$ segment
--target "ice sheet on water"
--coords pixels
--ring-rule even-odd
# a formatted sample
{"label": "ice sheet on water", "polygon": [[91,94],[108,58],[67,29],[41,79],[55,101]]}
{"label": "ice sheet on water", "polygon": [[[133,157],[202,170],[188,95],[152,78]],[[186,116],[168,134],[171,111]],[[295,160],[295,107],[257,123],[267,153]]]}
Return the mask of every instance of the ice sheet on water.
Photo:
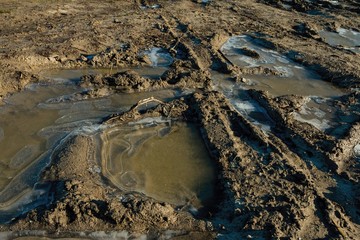
{"label": "ice sheet on water", "polygon": [[49,185],[43,185],[36,186],[32,189],[25,190],[25,193],[21,196],[14,202],[10,205],[4,207],[0,207],[0,223],[5,223],[10,221],[14,218],[28,211],[37,207],[38,206],[47,204],[52,200],[50,195],[49,197]]}
{"label": "ice sheet on water", "polygon": [[54,146],[76,129],[83,127],[81,128],[87,127],[92,128],[90,127],[99,122],[95,119],[92,121],[88,120],[77,121],[68,123],[64,123],[64,124],[46,127],[40,130],[37,134],[39,136],[46,139],[47,141],[47,148],[50,148]]}
{"label": "ice sheet on water", "polygon": [[302,122],[308,123],[312,125],[316,128],[322,131],[324,131],[330,128],[333,125],[331,125],[329,120],[323,119],[315,119],[317,118],[311,119],[306,119],[301,116],[302,115],[294,114],[294,118],[299,121]]}
{"label": "ice sheet on water", "polygon": [[[136,191],[157,199],[179,205],[187,204],[190,200],[192,205],[197,206],[201,205],[199,198],[203,200],[208,199],[212,196],[212,186],[210,183],[213,179],[212,165],[210,164],[206,148],[196,130],[184,123],[178,123],[159,118],[148,118],[135,124],[110,127],[98,135],[102,144],[101,153],[101,169],[103,174],[114,184],[124,191]],[[201,169],[195,168],[201,164]]]}
{"label": "ice sheet on water", "polygon": [[[112,96],[99,99],[85,99],[72,97],[80,92],[82,88],[77,85],[65,85],[57,84],[56,86],[48,85],[35,85],[26,91],[20,93],[1,109],[1,120],[7,119],[0,129],[0,141],[4,136],[4,130],[7,134],[15,129],[7,127],[21,125],[30,132],[31,136],[27,136],[14,144],[14,149],[9,150],[9,154],[2,150],[6,163],[0,162],[1,183],[0,194],[0,221],[14,217],[25,209],[31,209],[31,207],[42,202],[35,197],[44,194],[33,186],[40,181],[40,175],[43,170],[50,162],[52,153],[61,147],[72,136],[78,134],[92,135],[110,126],[98,124],[106,117],[113,113],[118,113],[128,109],[134,104],[140,100],[151,96],[155,96],[162,100],[174,99],[175,93],[172,89],[157,92]],[[11,121],[15,112],[22,115],[21,120]],[[169,132],[164,129],[159,129],[159,137],[164,136]],[[136,128],[143,124],[139,122],[128,128]],[[163,121],[154,119],[146,123],[150,124]],[[22,134],[17,134],[14,138],[28,134],[27,130]],[[142,141],[136,141],[135,144],[139,145]],[[3,143],[3,149],[7,150]]]}
{"label": "ice sheet on water", "polygon": [[294,112],[293,115],[294,119],[301,122],[308,123],[312,125],[316,128],[322,131],[326,131],[333,126],[329,120],[329,116],[332,112],[331,108],[326,106],[328,105],[325,103],[331,99],[321,98],[316,96],[312,96],[307,98],[307,102],[301,107],[299,112]]}
{"label": "ice sheet on water", "polygon": [[[9,215],[14,212],[14,210],[18,211],[19,206],[25,206],[31,204],[37,204],[28,202],[32,202],[28,199],[33,199],[33,188],[38,181],[41,173],[41,170],[49,164],[50,160],[50,151],[47,151],[39,157],[30,165],[13,178],[9,184],[0,192],[0,221],[8,221],[12,219],[8,219]],[[20,212],[16,212],[13,214],[20,214],[21,210]],[[38,192],[34,195],[36,195],[40,192]]]}
{"label": "ice sheet on water", "polygon": [[161,117],[146,117],[148,118],[144,118],[135,122],[129,122],[129,125],[149,125],[159,123],[163,123],[172,122],[170,121],[172,120]]}
{"label": "ice sheet on water", "polygon": [[153,48],[144,52],[145,56],[146,54],[150,59],[153,67],[164,67],[169,66],[172,64],[173,60],[172,56],[164,49],[156,47]]}
{"label": "ice sheet on water", "polygon": [[[246,81],[242,84],[255,89],[268,91],[272,95],[279,96],[293,94],[307,96],[312,95],[327,96],[325,97],[342,95],[345,93],[330,83],[322,80],[320,76],[313,70],[305,67],[298,63],[293,61],[285,55],[269,48],[274,45],[267,40],[260,39],[246,35],[238,35],[230,38],[220,49],[231,63],[240,67],[248,74],[242,76]],[[268,69],[272,71],[261,71],[261,69]]]}
{"label": "ice sheet on water", "polygon": [[121,109],[115,109],[112,111],[85,111],[70,113],[68,113],[62,116],[58,119],[57,119],[55,123],[58,124],[62,124],[67,123],[76,122],[84,120],[88,120],[94,122],[98,122],[102,120],[103,118],[108,116],[114,113],[118,113],[124,111]]}
{"label": "ice sheet on water", "polygon": [[260,66],[270,68],[277,71],[281,76],[286,77],[294,76],[296,71],[297,72],[305,70],[299,66],[302,66],[294,62],[285,56],[274,50],[264,47],[260,39],[256,39],[247,35],[232,36],[220,49],[229,59],[232,63],[241,67],[248,67],[248,68]]}
{"label": "ice sheet on water", "polygon": [[337,32],[332,32],[324,30],[320,31],[319,32],[320,36],[330,45],[335,46],[342,46],[347,49],[356,53],[360,53],[360,32],[343,28],[339,28],[338,27]]}
{"label": "ice sheet on water", "polygon": [[9,167],[13,169],[20,169],[24,167],[26,165],[31,162],[36,155],[39,154],[40,148],[40,146],[38,145],[27,145],[24,147],[12,157],[10,163],[9,162]]}
{"label": "ice sheet on water", "polygon": [[236,110],[242,114],[245,118],[264,131],[269,132],[274,124],[270,117],[267,113],[265,109],[264,109],[254,100],[242,100],[235,97],[236,98],[231,98],[231,102]]}
{"label": "ice sheet on water", "polygon": [[258,126],[265,132],[269,132],[272,126],[274,126],[274,122],[268,114],[266,110],[259,105],[255,100],[250,97],[246,90],[241,86],[229,80],[224,79],[215,77],[213,79],[215,84],[214,89],[219,91],[223,93],[230,101],[230,102],[239,113],[243,116],[249,121]]}
{"label": "ice sheet on water", "polygon": [[338,102],[337,98],[324,98],[316,96],[308,97],[308,101],[300,108],[300,110],[293,113],[294,119],[302,122],[306,122],[312,125],[318,129],[330,135],[337,137],[342,137],[349,129],[351,125],[355,122],[359,121],[359,108],[358,104],[338,107],[337,102]]}

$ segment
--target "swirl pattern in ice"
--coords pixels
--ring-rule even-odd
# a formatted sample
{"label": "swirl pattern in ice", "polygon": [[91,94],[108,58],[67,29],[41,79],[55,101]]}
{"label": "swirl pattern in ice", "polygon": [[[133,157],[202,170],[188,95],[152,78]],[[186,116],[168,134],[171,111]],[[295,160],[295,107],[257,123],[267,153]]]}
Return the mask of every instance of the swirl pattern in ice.
{"label": "swirl pattern in ice", "polygon": [[176,205],[183,205],[190,204],[198,208],[202,206],[213,197],[213,189],[215,176],[214,171],[214,167],[201,138],[195,127],[190,124],[178,123],[167,120],[150,118],[129,125],[107,129],[101,134],[102,144],[102,170],[104,175],[114,184],[124,191],[136,191],[161,201],[172,203]]}
{"label": "swirl pattern in ice", "polygon": [[69,98],[67,97],[84,90],[76,84],[75,79],[79,77],[79,72],[71,70],[58,73],[58,80],[54,80],[51,84],[35,84],[28,86],[26,91],[14,95],[6,100],[7,104],[0,108],[0,223],[8,222],[12,219],[33,208],[51,201],[52,196],[48,191],[49,186],[41,182],[40,176],[43,170],[51,161],[53,152],[58,148],[71,136],[75,134],[94,134],[101,129],[100,124],[104,117],[127,110],[138,101],[154,95],[161,99],[172,99],[175,95],[175,91],[167,90],[141,94],[117,94],[99,99],[91,99],[85,100]]}

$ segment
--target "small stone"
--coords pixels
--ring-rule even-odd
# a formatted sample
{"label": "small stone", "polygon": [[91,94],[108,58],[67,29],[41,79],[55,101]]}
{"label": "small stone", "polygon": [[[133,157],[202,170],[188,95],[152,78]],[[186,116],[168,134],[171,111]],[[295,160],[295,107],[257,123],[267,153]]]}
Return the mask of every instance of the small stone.
{"label": "small stone", "polygon": [[116,23],[122,23],[120,19],[116,18],[114,18],[113,22]]}

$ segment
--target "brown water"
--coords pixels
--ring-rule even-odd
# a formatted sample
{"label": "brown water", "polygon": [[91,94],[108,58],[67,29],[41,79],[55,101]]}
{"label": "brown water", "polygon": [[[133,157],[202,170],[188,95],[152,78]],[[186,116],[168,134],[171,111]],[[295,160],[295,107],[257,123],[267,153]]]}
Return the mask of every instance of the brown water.
{"label": "brown water", "polygon": [[43,159],[42,155],[47,151],[46,144],[46,140],[39,137],[37,133],[46,126],[52,125],[58,116],[57,112],[53,110],[44,110],[37,107],[37,103],[45,100],[55,94],[64,93],[68,93],[70,89],[60,86],[57,88],[52,88],[48,89],[42,88],[35,92],[30,90],[24,92],[13,96],[7,100],[8,104],[1,108],[0,113],[0,125],[4,134],[3,140],[0,145],[0,209],[5,209],[10,207],[17,199],[30,191],[35,183],[33,179],[26,180],[26,168],[30,168]]}
{"label": "brown water", "polygon": [[74,83],[84,71],[65,70],[56,73],[56,79],[46,84],[37,84],[29,85],[25,91],[14,95],[6,100],[7,104],[0,108],[0,222],[7,222],[13,217],[41,204],[51,201],[51,196],[47,191],[49,187],[39,182],[41,172],[51,161],[51,153],[69,136],[80,133],[89,134],[94,134],[102,129],[99,124],[103,118],[113,113],[118,113],[127,109],[140,100],[154,96],[165,102],[182,94],[174,90],[167,90],[137,94],[116,94],[99,99],[85,100],[71,100],[66,96],[84,91]]}
{"label": "brown water", "polygon": [[[0,232],[0,239],[3,240],[50,240],[54,239],[63,240],[111,240],[109,239],[118,240],[129,240],[127,239],[136,240],[143,240],[147,239],[147,236],[143,234],[132,234],[126,231],[116,231],[106,232],[102,231],[88,232],[65,232],[49,233],[45,231],[37,230],[31,231],[9,232]],[[167,239],[171,238],[172,234],[164,234],[162,239]]]}
{"label": "brown water", "polygon": [[345,93],[341,89],[337,88],[330,83],[320,80],[320,78],[314,79],[307,77],[301,78],[301,73],[295,77],[287,77],[265,76],[257,75],[249,76],[245,76],[245,78],[248,78],[255,84],[250,87],[254,89],[267,91],[271,94],[275,96],[288,95],[293,94],[297,95],[310,96],[320,96],[327,97],[343,95]]}
{"label": "brown water", "polygon": [[[331,83],[321,80],[321,77],[314,72],[297,63],[296,63],[285,56],[275,51],[262,46],[262,43],[258,40],[246,35],[242,35],[231,37],[221,48],[221,50],[224,54],[233,64],[244,68],[261,67],[272,69],[278,73],[278,76],[250,75],[246,75],[242,76],[246,79],[246,83],[242,86],[247,89],[251,88],[259,90],[264,90],[275,96],[294,94],[306,96],[318,96],[327,97],[343,95],[345,93],[341,89],[334,87]],[[245,55],[243,49],[247,49],[257,53],[259,57],[253,57]],[[217,74],[213,78],[220,80],[226,78],[226,76]]]}
{"label": "brown water", "polygon": [[59,69],[44,70],[41,74],[42,77],[60,82],[63,81],[67,81],[71,80],[78,81],[82,75],[97,74],[112,74],[116,73],[120,71],[132,70],[136,72],[140,75],[147,78],[156,79],[160,78],[163,73],[169,68],[163,65],[154,67],[147,66],[128,68],[123,68],[119,69],[119,68],[106,69],[96,68],[74,69],[65,69],[67,70]]}
{"label": "brown water", "polygon": [[[271,96],[294,95],[309,96],[313,98],[331,98],[344,95],[346,92],[321,79],[319,75],[279,53],[266,47],[267,43],[246,35],[238,35],[230,38],[220,49],[231,63],[245,69],[249,69],[257,67],[268,68],[278,74],[266,76],[265,75],[253,74],[242,75],[244,82],[238,83],[231,79],[231,76],[213,71],[212,76],[214,89],[223,93],[229,100],[235,109],[254,124],[259,126],[265,132],[270,131],[274,123],[265,110],[248,94],[247,90],[252,89],[267,91]],[[319,109],[317,113],[322,112],[324,115],[320,117],[315,117],[311,115],[307,116],[295,113],[296,118],[300,121],[305,121],[312,124],[321,130],[325,131],[339,125],[332,122],[335,118],[333,113],[326,114]],[[326,108],[326,100],[324,104]]]}
{"label": "brown water", "polygon": [[107,130],[102,133],[101,138],[103,140],[102,153],[102,167],[104,175],[110,179],[113,183],[121,189],[127,191],[134,191],[143,193],[158,200],[168,202],[177,205],[190,205],[196,208],[200,208],[210,203],[214,195],[215,167],[210,158],[196,126],[164,119],[146,119],[141,122],[134,123],[126,127],[113,128]]}

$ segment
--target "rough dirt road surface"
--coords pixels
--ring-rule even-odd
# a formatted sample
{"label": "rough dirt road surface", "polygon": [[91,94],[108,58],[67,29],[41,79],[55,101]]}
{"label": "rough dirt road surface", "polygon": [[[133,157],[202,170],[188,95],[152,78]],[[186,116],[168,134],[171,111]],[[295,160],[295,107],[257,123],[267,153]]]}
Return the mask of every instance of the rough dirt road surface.
{"label": "rough dirt road surface", "polygon": [[[50,235],[81,231],[104,231],[125,230],[135,234],[145,234],[150,238],[166,238],[172,229],[174,239],[240,239],[244,238],[265,239],[287,238],[296,239],[356,239],[360,236],[359,153],[354,150],[360,143],[360,115],[355,116],[344,133],[336,137],[319,130],[312,125],[295,120],[292,113],[299,110],[304,103],[306,97],[290,95],[275,97],[263,91],[248,89],[248,94],[262,106],[274,122],[271,131],[264,132],[236,110],[223,93],[214,90],[210,70],[228,74],[237,79],[243,74],[250,74],[251,70],[232,65],[219,49],[231,36],[246,34],[259,38],[266,46],[315,71],[326,81],[345,90],[346,94],[335,102],[340,110],[360,109],[360,55],[340,46],[329,45],[319,34],[320,30],[335,31],[340,27],[360,32],[360,6],[357,0],[329,1],[287,1],[283,0],[205,1],[176,0],[168,1],[143,0],[125,1],[108,0],[104,1],[76,0],[47,1],[43,0],[20,1],[0,0],[0,98],[4,99],[11,94],[21,91],[26,84],[42,80],[41,71],[45,69],[93,67],[110,68],[148,65],[150,60],[138,53],[153,47],[165,48],[176,59],[159,81],[155,82],[130,72],[109,76],[83,76],[81,84],[95,88],[87,97],[99,97],[101,92],[133,92],[169,88],[196,88],[195,94],[163,104],[142,113],[135,108],[107,119],[105,123],[122,124],[149,116],[164,116],[197,123],[210,153],[218,168],[217,203],[208,213],[195,217],[184,209],[178,209],[171,205],[135,194],[130,198],[120,201],[111,185],[106,185],[100,175],[87,170],[95,157],[92,151],[94,142],[85,136],[76,136],[59,149],[50,166],[44,171],[42,181],[51,182],[55,200],[51,205],[37,208],[8,224],[0,225],[0,231],[46,230]],[[252,69],[265,74],[264,69]]]}

